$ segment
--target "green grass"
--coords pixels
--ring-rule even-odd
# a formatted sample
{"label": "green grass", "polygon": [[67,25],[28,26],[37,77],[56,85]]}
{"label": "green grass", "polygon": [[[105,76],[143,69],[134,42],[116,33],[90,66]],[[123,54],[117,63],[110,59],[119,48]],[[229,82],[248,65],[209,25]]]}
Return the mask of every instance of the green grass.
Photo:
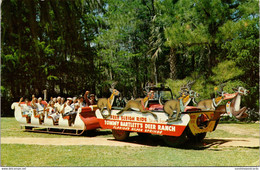
{"label": "green grass", "polygon": [[[259,138],[259,132],[260,129],[259,124],[254,123],[250,123],[244,124],[238,123],[240,124],[219,124],[215,131],[207,133],[207,138],[242,138]],[[227,128],[231,128],[236,129],[237,133],[231,133],[225,130],[220,130],[222,129],[218,128],[220,126],[226,126]],[[258,134],[257,136],[253,135],[254,134]],[[239,134],[240,133],[242,134]]]}
{"label": "green grass", "polygon": [[[259,147],[253,147],[249,148],[243,147],[222,147],[214,146],[210,148],[200,147],[173,148],[164,146],[160,137],[155,136],[150,138],[151,140],[155,142],[155,147],[132,147],[128,146],[123,147],[119,146],[90,146],[86,145],[82,146],[54,146],[48,145],[44,146],[40,145],[4,144],[1,144],[1,166],[73,166],[259,166]],[[1,137],[47,137],[45,138],[55,137],[64,138],[71,137],[73,136],[40,133],[24,132],[20,127],[18,122],[13,118],[1,118]],[[234,134],[217,128],[216,131],[207,134],[206,138],[245,137],[256,137],[249,134]],[[225,124],[225,126],[236,127],[238,131],[244,129],[255,132],[259,131],[259,124]],[[105,137],[112,136],[109,129],[108,131],[101,131],[98,137]],[[140,140],[136,137],[136,133],[132,133],[131,136],[130,142],[135,142],[135,140]],[[154,142],[143,142],[148,146]]]}
{"label": "green grass", "polygon": [[165,147],[125,147],[103,146],[53,146],[23,145],[1,144],[1,154],[2,166],[77,166],[257,166],[259,163],[259,149],[249,148],[228,148],[220,150],[208,149],[202,150],[184,149],[180,149]]}

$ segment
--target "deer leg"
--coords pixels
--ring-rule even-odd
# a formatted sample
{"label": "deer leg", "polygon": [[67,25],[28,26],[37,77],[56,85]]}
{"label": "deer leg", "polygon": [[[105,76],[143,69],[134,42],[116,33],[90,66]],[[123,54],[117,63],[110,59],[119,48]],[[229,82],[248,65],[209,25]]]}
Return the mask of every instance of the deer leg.
{"label": "deer leg", "polygon": [[111,114],[111,110],[109,109],[107,109],[109,114],[106,116],[104,117],[106,118],[110,116]]}
{"label": "deer leg", "polygon": [[181,113],[179,112],[177,112],[176,116],[175,121],[180,120]]}
{"label": "deer leg", "polygon": [[122,109],[117,113],[117,115],[121,114],[125,111],[126,111],[130,108],[126,107]]}
{"label": "deer leg", "polygon": [[233,115],[238,119],[246,118],[248,115],[249,114],[245,113],[247,109],[248,108],[244,107],[238,111],[234,111]]}
{"label": "deer leg", "polygon": [[150,111],[141,111],[141,113],[151,113],[156,120],[158,119],[157,115],[154,113]]}
{"label": "deer leg", "polygon": [[103,118],[105,118],[107,117],[103,114],[104,108],[103,106],[101,109],[100,107],[100,112]]}
{"label": "deer leg", "polygon": [[180,107],[177,103],[176,106],[176,119],[175,117],[174,121],[180,120],[181,112],[180,111]]}

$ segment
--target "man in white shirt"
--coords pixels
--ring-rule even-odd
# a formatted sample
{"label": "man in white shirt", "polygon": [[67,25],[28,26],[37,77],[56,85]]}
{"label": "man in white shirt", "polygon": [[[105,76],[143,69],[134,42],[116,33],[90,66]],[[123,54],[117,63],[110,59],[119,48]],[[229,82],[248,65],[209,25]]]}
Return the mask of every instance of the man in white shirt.
{"label": "man in white shirt", "polygon": [[61,112],[61,98],[59,95],[57,98],[57,101],[54,105],[54,106],[56,109],[56,111]]}
{"label": "man in white shirt", "polygon": [[67,102],[63,105],[62,109],[63,117],[67,116],[71,116],[70,117],[69,125],[71,125],[75,119],[75,117],[77,113],[76,111],[75,113],[74,107],[70,104],[72,104],[72,98],[68,97],[70,98],[67,98]]}

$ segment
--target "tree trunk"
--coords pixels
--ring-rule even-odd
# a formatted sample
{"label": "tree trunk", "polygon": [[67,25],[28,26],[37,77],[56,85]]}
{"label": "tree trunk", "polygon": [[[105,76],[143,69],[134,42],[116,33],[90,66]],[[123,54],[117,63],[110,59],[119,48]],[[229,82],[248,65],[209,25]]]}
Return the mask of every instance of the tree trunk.
{"label": "tree trunk", "polygon": [[176,64],[176,57],[175,52],[173,48],[171,48],[170,51],[169,59],[168,59],[170,66],[170,78],[174,80],[177,79],[177,75]]}

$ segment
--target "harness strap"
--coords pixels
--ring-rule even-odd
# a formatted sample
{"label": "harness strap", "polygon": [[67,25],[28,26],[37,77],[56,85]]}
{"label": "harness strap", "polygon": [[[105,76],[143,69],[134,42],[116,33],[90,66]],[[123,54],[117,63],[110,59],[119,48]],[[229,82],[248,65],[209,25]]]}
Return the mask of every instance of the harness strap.
{"label": "harness strap", "polygon": [[232,117],[232,116],[231,107],[230,109],[231,102],[229,100],[226,104],[226,111],[229,116]]}
{"label": "harness strap", "polygon": [[215,98],[212,99],[213,105],[216,109],[217,105],[215,102]]}
{"label": "harness strap", "polygon": [[184,112],[184,106],[182,101],[182,97],[180,100],[180,108],[181,112]]}
{"label": "harness strap", "polygon": [[107,106],[108,105],[109,110],[111,110],[112,106],[111,106],[109,98],[108,99],[107,104],[108,102]]}

